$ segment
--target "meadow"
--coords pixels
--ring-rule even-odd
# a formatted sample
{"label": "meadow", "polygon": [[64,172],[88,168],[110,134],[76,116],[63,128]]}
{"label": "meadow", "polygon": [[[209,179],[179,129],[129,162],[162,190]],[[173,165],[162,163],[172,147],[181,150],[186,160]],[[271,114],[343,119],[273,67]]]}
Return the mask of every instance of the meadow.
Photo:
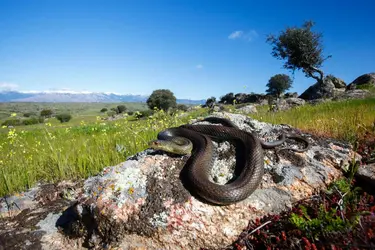
{"label": "meadow", "polygon": [[[123,161],[129,156],[147,148],[148,141],[155,139],[158,132],[168,127],[177,126],[189,122],[192,118],[203,117],[208,114],[208,108],[200,108],[187,113],[181,111],[171,115],[162,111],[156,112],[152,117],[138,119],[133,116],[125,115],[120,119],[114,121],[102,120],[106,115],[98,111],[106,105],[110,108],[112,104],[53,104],[22,104],[2,104],[1,108],[8,107],[1,111],[15,117],[19,116],[31,109],[35,110],[37,105],[42,109],[49,105],[48,108],[73,110],[73,119],[66,123],[60,123],[54,118],[49,118],[42,124],[9,128],[4,126],[0,130],[0,197],[27,189],[39,182],[57,182],[63,180],[76,180],[97,174],[105,167],[115,165]],[[285,111],[275,113],[267,111],[267,106],[258,106],[258,113],[249,115],[255,119],[276,124],[283,123],[320,136],[330,137],[348,141],[354,145],[366,132],[375,130],[375,98],[360,100],[349,100],[337,102],[328,102],[313,106],[307,105]],[[235,113],[235,106],[229,104],[226,109]]]}

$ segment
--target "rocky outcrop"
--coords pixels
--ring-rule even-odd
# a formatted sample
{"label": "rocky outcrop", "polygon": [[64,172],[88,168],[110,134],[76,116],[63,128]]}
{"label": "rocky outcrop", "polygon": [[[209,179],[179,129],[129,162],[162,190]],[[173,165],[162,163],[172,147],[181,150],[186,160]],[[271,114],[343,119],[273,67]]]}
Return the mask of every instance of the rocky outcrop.
{"label": "rocky outcrop", "polygon": [[362,99],[368,97],[370,94],[368,90],[356,89],[351,89],[353,90],[348,90],[344,92],[336,94],[336,96],[332,99],[335,100],[352,99]]}
{"label": "rocky outcrop", "polygon": [[326,76],[327,81],[331,81],[335,88],[339,89],[346,88],[346,84],[343,80],[332,75],[327,75],[327,78]]}
{"label": "rocky outcrop", "polygon": [[[81,186],[58,195],[59,191],[49,191],[50,195],[46,203],[35,201],[35,191],[30,196],[33,202],[32,209],[25,209],[28,205],[19,208],[1,203],[4,214],[16,212],[17,216],[10,216],[0,219],[0,245],[8,249],[19,249],[19,245],[26,249],[55,249],[108,248],[115,245],[122,249],[191,249],[224,247],[234,241],[251,220],[269,213],[276,214],[291,207],[293,202],[307,198],[342,175],[342,169],[356,156],[349,144],[335,140],[319,138],[302,132],[287,125],[274,125],[257,121],[243,115],[226,113],[214,113],[215,116],[229,118],[241,129],[255,133],[264,141],[275,140],[282,132],[291,132],[306,136],[311,144],[311,148],[302,154],[282,149],[277,155],[275,150],[265,150],[264,160],[265,164],[265,173],[258,189],[244,201],[227,206],[214,206],[205,202],[194,195],[183,180],[183,170],[188,156],[176,156],[148,149],[128,158],[125,162],[104,169],[101,174],[87,179]],[[214,167],[211,174],[211,181],[221,184],[228,182],[236,173],[235,147],[227,142],[215,143],[213,143],[217,154],[214,159]],[[296,142],[288,139],[285,146],[302,147]],[[7,198],[17,205],[20,196]]]}
{"label": "rocky outcrop", "polygon": [[367,192],[375,195],[375,163],[372,163],[372,164],[361,166],[358,169],[357,174],[356,172],[356,177],[362,188]]}
{"label": "rocky outcrop", "polygon": [[363,85],[373,85],[371,86],[375,87],[375,71],[374,73],[370,73],[362,75],[357,78],[351,83],[347,86],[347,89],[350,90],[357,89],[358,86]]}
{"label": "rocky outcrop", "polygon": [[246,106],[238,108],[237,110],[241,113],[246,114],[257,113],[257,110],[255,105],[246,105]]}
{"label": "rocky outcrop", "polygon": [[311,100],[325,98],[330,98],[334,96],[335,86],[331,79],[326,77],[323,82],[323,85],[318,82],[311,86],[300,95],[299,98],[306,100]]}
{"label": "rocky outcrop", "polygon": [[297,98],[298,97],[298,93],[296,92],[288,92],[284,94],[284,98]]}

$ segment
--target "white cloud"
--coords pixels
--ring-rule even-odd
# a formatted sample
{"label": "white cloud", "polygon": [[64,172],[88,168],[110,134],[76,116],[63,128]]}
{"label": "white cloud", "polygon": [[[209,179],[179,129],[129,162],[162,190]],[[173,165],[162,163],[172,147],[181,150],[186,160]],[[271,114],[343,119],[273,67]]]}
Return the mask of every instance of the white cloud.
{"label": "white cloud", "polygon": [[19,86],[16,84],[3,82],[1,83],[0,84],[0,90],[8,90],[6,91],[18,89]]}
{"label": "white cloud", "polygon": [[243,31],[235,31],[231,33],[228,37],[230,39],[235,40],[233,39],[237,39],[241,37],[242,37],[243,33]]}
{"label": "white cloud", "polygon": [[195,68],[199,69],[203,69],[203,65],[201,64],[199,64],[195,66],[197,67]]}
{"label": "white cloud", "polygon": [[259,36],[257,32],[255,30],[251,30],[246,32],[241,30],[239,30],[231,33],[228,37],[228,39],[234,40],[237,39],[242,39],[247,41],[251,41]]}

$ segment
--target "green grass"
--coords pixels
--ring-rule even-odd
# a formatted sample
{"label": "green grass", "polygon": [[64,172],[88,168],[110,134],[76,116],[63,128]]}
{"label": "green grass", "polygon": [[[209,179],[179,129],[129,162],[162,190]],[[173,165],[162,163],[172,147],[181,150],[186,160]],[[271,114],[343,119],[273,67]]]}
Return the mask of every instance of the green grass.
{"label": "green grass", "polygon": [[155,114],[152,118],[136,120],[132,117],[113,121],[103,121],[99,119],[94,121],[83,120],[81,121],[75,120],[62,125],[58,123],[53,119],[49,122],[37,125],[11,128],[0,128],[0,196],[20,191],[30,187],[39,181],[48,182],[54,182],[66,179],[75,179],[84,178],[99,173],[104,167],[114,165],[124,161],[127,157],[147,148],[148,141],[155,139],[158,131],[168,127],[177,126],[188,122],[191,118],[207,114],[207,109],[201,109],[179,119],[178,115],[171,116],[162,112]]}
{"label": "green grass", "polygon": [[[161,112],[157,113],[151,118],[137,120],[133,116],[114,121],[102,121],[98,115],[85,115],[87,111],[80,112],[67,123],[60,123],[54,118],[47,119],[46,123],[12,128],[0,128],[0,196],[20,191],[30,187],[39,181],[52,182],[68,179],[84,178],[99,173],[104,167],[114,165],[124,161],[127,157],[147,148],[147,142],[155,138],[158,132],[165,128],[187,123],[192,118],[208,115],[208,109],[200,109],[180,117],[179,114],[171,116]],[[353,143],[368,130],[374,130],[375,114],[375,98],[362,100],[354,100],[324,103],[314,106],[308,105],[276,113],[267,112],[267,106],[257,107],[259,113],[250,115],[253,118],[275,124],[289,124],[294,127],[322,136],[331,137],[349,141]],[[226,109],[234,111],[233,106],[227,106]],[[99,110],[98,106],[94,109]]]}

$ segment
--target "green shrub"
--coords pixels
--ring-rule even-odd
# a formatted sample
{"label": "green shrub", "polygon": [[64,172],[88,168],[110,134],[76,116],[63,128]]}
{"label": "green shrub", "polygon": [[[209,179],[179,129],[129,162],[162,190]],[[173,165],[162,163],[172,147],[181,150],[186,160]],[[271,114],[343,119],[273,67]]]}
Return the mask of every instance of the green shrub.
{"label": "green shrub", "polygon": [[108,111],[108,109],[107,108],[103,108],[99,111],[103,113]]}
{"label": "green shrub", "polygon": [[117,107],[118,113],[124,113],[126,110],[127,109],[125,105],[118,105]]}
{"label": "green shrub", "polygon": [[22,125],[22,121],[19,119],[7,119],[9,120],[5,120],[2,124],[2,126],[15,126]]}
{"label": "green shrub", "polygon": [[28,113],[24,113],[23,116],[26,117],[36,116],[36,113],[34,112],[26,112]]}
{"label": "green shrub", "polygon": [[357,89],[366,90],[368,90],[375,89],[375,86],[373,84],[369,83],[365,84],[357,85],[356,87]]}
{"label": "green shrub", "polygon": [[70,121],[72,117],[71,115],[66,113],[64,113],[56,115],[56,119],[60,121],[61,123]]}
{"label": "green shrub", "polygon": [[139,111],[135,112],[135,117],[138,118],[142,118],[151,116],[153,114],[153,110],[142,110],[144,111]]}
{"label": "green shrub", "polygon": [[26,119],[22,121],[23,125],[30,125],[42,123],[44,122],[44,118],[42,117],[32,117],[28,119]]}
{"label": "green shrub", "polygon": [[186,105],[182,104],[178,104],[177,107],[177,109],[185,112],[189,109],[188,108]]}
{"label": "green shrub", "polygon": [[40,114],[41,116],[46,117],[51,117],[53,113],[54,112],[50,109],[43,109]]}
{"label": "green shrub", "polygon": [[176,106],[176,98],[173,93],[173,92],[167,89],[160,89],[158,90],[154,90],[153,92],[148,99],[147,102],[148,107],[153,110],[153,109],[158,108],[156,109],[167,111],[168,109]]}
{"label": "green shrub", "polygon": [[134,114],[134,112],[132,111],[130,111],[126,113],[130,116]]}

